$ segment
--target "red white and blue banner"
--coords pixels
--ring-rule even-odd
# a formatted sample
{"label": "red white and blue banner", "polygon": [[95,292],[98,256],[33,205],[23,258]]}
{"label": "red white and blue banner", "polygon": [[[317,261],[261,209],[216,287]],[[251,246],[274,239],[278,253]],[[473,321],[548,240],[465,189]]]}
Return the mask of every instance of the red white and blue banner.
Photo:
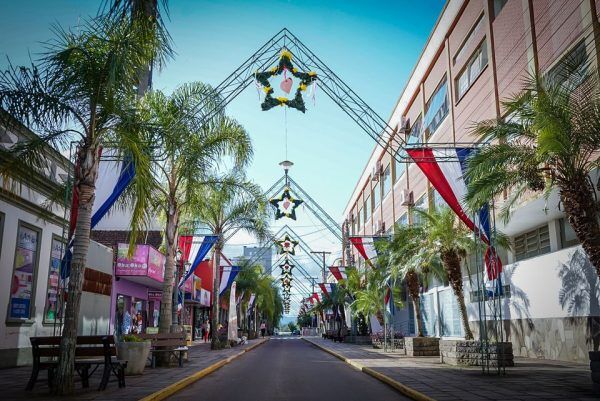
{"label": "red white and blue banner", "polygon": [[[444,200],[470,230],[476,233],[484,243],[490,245],[490,232],[489,209],[487,205],[476,214],[472,216],[468,213],[464,200],[467,190],[467,184],[465,178],[468,159],[476,150],[475,148],[447,148],[443,149],[421,148],[407,148],[407,153],[415,162]],[[485,260],[489,279],[496,279],[502,270],[502,263],[492,247],[487,248]]]}
{"label": "red white and blue banner", "polygon": [[[126,158],[122,161],[116,160],[101,160],[99,164],[98,177],[96,183],[96,187],[94,203],[92,208],[91,229],[95,227],[109,211],[131,182],[135,175],[135,167],[133,163],[130,159]],[[70,275],[70,267],[72,256],[72,238],[71,238],[61,264],[61,278],[66,280]],[[70,238],[74,231],[76,224],[78,214],[79,198],[77,191],[74,191],[72,201],[70,221]],[[99,157],[103,151],[99,150]]]}
{"label": "red white and blue banner", "polygon": [[331,298],[332,295],[335,287],[334,288],[335,285],[331,283],[320,283],[318,284],[324,296]]}
{"label": "red white and blue banner", "polygon": [[214,235],[208,235],[203,237],[199,236],[179,236],[179,248],[182,253],[182,259],[184,262],[191,261],[187,269],[182,276],[181,280],[179,282],[178,286],[181,287],[185,282],[196,270],[200,264],[208,254],[218,239],[218,236]]}
{"label": "red white and blue banner", "polygon": [[342,280],[346,280],[347,278],[346,268],[343,266],[330,266],[329,268],[332,274],[338,281]]}
{"label": "red white and blue banner", "polygon": [[240,270],[240,266],[233,266],[229,260],[221,253],[220,264],[220,281],[219,294],[220,296],[231,286]]}

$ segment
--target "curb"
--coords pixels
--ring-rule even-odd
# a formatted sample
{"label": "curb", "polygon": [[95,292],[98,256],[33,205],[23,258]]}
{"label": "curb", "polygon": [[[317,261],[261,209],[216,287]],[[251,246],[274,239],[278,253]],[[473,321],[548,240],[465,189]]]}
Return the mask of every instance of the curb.
{"label": "curb", "polygon": [[260,342],[253,344],[241,351],[217,362],[197,372],[151,394],[140,399],[139,401],[160,401],[165,399],[195,382],[219,369],[245,353],[267,342],[270,339],[268,338]]}
{"label": "curb", "polygon": [[371,368],[363,366],[357,362],[323,346],[305,338],[301,338],[305,341],[315,346],[325,352],[345,362],[360,371],[392,387],[402,394],[416,401],[434,401],[436,400],[385,375]]}

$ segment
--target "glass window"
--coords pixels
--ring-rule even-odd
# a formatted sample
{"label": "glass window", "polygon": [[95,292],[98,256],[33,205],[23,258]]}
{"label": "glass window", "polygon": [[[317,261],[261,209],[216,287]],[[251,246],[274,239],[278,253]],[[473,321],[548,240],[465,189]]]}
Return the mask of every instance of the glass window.
{"label": "glass window", "polygon": [[560,221],[561,240],[562,248],[566,248],[580,244],[580,242],[575,233],[570,223],[566,219],[562,218]]}
{"label": "glass window", "polygon": [[409,144],[421,143],[425,142],[423,136],[422,123],[422,119],[420,115],[415,121],[410,128],[406,141]]}
{"label": "glass window", "polygon": [[577,85],[586,72],[588,64],[588,57],[585,45],[585,41],[581,41],[570,51],[553,67],[548,71],[547,76],[548,80],[557,84],[562,84]]}
{"label": "glass window", "polygon": [[523,260],[529,258],[550,252],[550,241],[548,224],[547,224],[538,228],[515,237],[514,240],[515,257],[517,261]]}
{"label": "glass window", "polygon": [[438,191],[432,188],[432,195],[433,205],[436,209],[443,206],[447,205],[445,201],[442,197]]}
{"label": "glass window", "polygon": [[40,232],[41,231],[24,223],[19,223],[15,253],[15,257],[8,316],[9,319],[27,319],[31,318],[32,304],[35,274],[37,273]]}
{"label": "glass window", "polygon": [[488,61],[486,41],[484,40],[481,45],[477,48],[456,80],[456,97],[459,101],[467,91],[473,84],[487,65]]}
{"label": "glass window", "polygon": [[391,166],[389,163],[386,168],[385,168],[381,179],[382,191],[382,196],[385,197],[389,192],[391,188]]}
{"label": "glass window", "polygon": [[364,222],[366,223],[370,218],[372,213],[371,212],[371,199],[368,195],[364,202],[364,208],[363,206],[364,214]]}
{"label": "glass window", "polygon": [[44,322],[49,323],[54,322],[60,315],[58,295],[59,295],[59,269],[64,250],[64,244],[59,237],[53,237],[52,242],[51,249],[46,301],[44,309]]}
{"label": "glass window", "polygon": [[[424,194],[416,201],[413,207],[415,209],[426,211],[428,210],[428,204],[427,206],[428,198],[426,194]],[[422,222],[422,217],[417,213],[413,213],[412,216],[414,225],[420,225]]]}
{"label": "glass window", "polygon": [[494,17],[496,17],[498,16],[500,12],[508,1],[509,0],[494,0],[494,5],[493,3],[494,11]]}
{"label": "glass window", "polygon": [[409,222],[408,217],[408,213],[406,212],[400,216],[396,222],[397,225],[402,227],[403,226],[408,226]]}
{"label": "glass window", "polygon": [[380,185],[379,182],[376,182],[372,190],[373,195],[372,197],[373,201],[372,210],[374,210],[380,205],[381,199]]}
{"label": "glass window", "polygon": [[483,29],[484,14],[482,13],[476,22],[463,41],[458,51],[453,58],[453,65],[462,58],[467,55],[465,54],[466,50],[471,48],[471,44],[475,38],[479,37],[478,33]]}
{"label": "glass window", "polygon": [[361,223],[362,209],[359,209],[358,214],[356,219],[357,227],[357,232],[360,231],[361,227]]}
{"label": "glass window", "polygon": [[[401,178],[404,173],[406,169],[406,163],[403,161],[394,160],[394,179],[396,183],[400,178]],[[403,157],[400,158],[403,159]]]}
{"label": "glass window", "polygon": [[448,113],[449,109],[447,91],[447,82],[446,77],[444,77],[427,103],[425,109],[424,125],[425,129],[424,133],[426,139],[432,135],[440,125]]}

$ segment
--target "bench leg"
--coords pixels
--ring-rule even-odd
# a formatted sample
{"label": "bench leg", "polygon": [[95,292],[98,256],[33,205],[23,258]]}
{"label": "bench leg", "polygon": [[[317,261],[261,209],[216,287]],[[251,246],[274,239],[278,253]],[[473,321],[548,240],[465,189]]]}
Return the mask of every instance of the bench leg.
{"label": "bench leg", "polygon": [[125,386],[125,380],[124,367],[121,365],[119,365],[117,372],[119,386],[120,388],[124,388]]}
{"label": "bench leg", "polygon": [[152,369],[156,368],[156,355],[154,352],[152,355],[151,366]]}
{"label": "bench leg", "polygon": [[105,363],[104,366],[103,374],[100,385],[99,386],[99,391],[102,391],[106,389],[110,376],[111,372],[111,368],[110,365]]}
{"label": "bench leg", "polygon": [[183,367],[183,351],[180,351],[179,354],[179,367]]}
{"label": "bench leg", "polygon": [[26,391],[31,391],[33,388],[38,376],[39,372],[39,368],[35,363],[32,368],[32,372],[30,378],[26,387]]}
{"label": "bench leg", "polygon": [[80,374],[82,382],[82,387],[85,388],[89,388],[89,366],[85,366],[81,368],[81,374]]}
{"label": "bench leg", "polygon": [[48,387],[51,388],[52,388],[54,381],[54,367],[49,367],[47,372],[48,376]]}

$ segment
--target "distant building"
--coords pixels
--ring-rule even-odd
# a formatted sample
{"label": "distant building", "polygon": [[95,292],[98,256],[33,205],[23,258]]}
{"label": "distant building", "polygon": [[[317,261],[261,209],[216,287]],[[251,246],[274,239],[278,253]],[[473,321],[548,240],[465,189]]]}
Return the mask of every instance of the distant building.
{"label": "distant building", "polygon": [[243,254],[241,258],[237,258],[238,260],[242,258],[246,260],[254,262],[254,264],[260,264],[263,268],[266,273],[271,274],[272,272],[272,251],[271,247],[254,247],[244,246],[243,250]]}

